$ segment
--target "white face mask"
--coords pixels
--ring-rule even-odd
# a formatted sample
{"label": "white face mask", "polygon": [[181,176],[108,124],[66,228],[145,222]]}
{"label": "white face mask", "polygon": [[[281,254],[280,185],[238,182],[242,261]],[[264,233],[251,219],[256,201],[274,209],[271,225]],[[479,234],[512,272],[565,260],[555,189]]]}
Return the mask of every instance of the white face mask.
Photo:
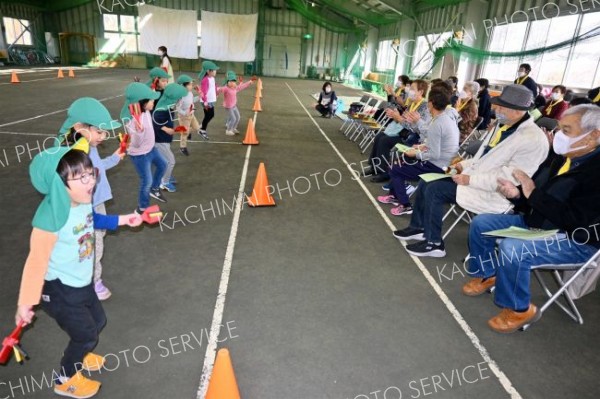
{"label": "white face mask", "polygon": [[411,89],[411,90],[408,91],[407,95],[409,99],[413,100],[415,99],[417,95],[416,91],[415,91]]}
{"label": "white face mask", "polygon": [[164,52],[163,51],[159,51],[158,53],[160,56],[164,55]]}
{"label": "white face mask", "polygon": [[563,97],[562,96],[560,93],[555,92],[554,91],[551,95],[552,100],[556,101],[557,100],[558,100]]}
{"label": "white face mask", "polygon": [[468,93],[464,90],[462,90],[458,93],[458,97],[461,99],[465,99],[469,97],[470,97]]}
{"label": "white face mask", "polygon": [[556,154],[562,155],[585,148],[587,146],[582,146],[574,148],[570,148],[574,143],[578,142],[593,132],[589,132],[583,135],[575,137],[570,137],[566,135],[560,130],[555,132],[553,142],[553,149]]}
{"label": "white face mask", "polygon": [[527,73],[525,72],[519,71],[518,74],[519,77],[523,77],[527,75]]}
{"label": "white face mask", "polygon": [[326,93],[330,93],[331,92],[331,88],[330,87],[326,87],[325,90]]}
{"label": "white face mask", "polygon": [[505,124],[509,121],[506,115],[500,112],[496,112],[496,117],[499,123],[501,124]]}

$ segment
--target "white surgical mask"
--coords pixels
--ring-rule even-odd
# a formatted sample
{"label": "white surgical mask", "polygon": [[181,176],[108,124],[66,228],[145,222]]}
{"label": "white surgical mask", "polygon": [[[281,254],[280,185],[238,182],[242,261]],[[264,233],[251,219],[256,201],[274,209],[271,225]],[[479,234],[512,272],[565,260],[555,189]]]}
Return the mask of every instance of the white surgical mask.
{"label": "white surgical mask", "polygon": [[559,93],[555,92],[554,91],[551,95],[552,100],[556,101],[560,99],[563,96]]}
{"label": "white surgical mask", "polygon": [[500,112],[496,112],[496,118],[500,124],[506,124],[508,121],[508,119],[506,115]]}
{"label": "white surgical mask", "polygon": [[461,99],[465,99],[469,97],[468,93],[466,91],[462,90],[458,93],[458,97]]}
{"label": "white surgical mask", "polygon": [[579,141],[587,136],[592,132],[589,132],[583,135],[575,137],[570,137],[566,135],[560,130],[555,132],[553,142],[553,149],[556,154],[562,155],[585,148],[587,146],[582,146],[574,148],[570,148],[574,143]]}
{"label": "white surgical mask", "polygon": [[519,77],[523,77],[527,75],[527,74],[528,73],[519,71],[518,74]]}
{"label": "white surgical mask", "polygon": [[409,90],[407,94],[408,98],[412,100],[414,100],[415,99],[417,94],[416,91],[412,90]]}
{"label": "white surgical mask", "polygon": [[331,88],[330,87],[326,87],[325,90],[326,93],[330,93],[331,92]]}

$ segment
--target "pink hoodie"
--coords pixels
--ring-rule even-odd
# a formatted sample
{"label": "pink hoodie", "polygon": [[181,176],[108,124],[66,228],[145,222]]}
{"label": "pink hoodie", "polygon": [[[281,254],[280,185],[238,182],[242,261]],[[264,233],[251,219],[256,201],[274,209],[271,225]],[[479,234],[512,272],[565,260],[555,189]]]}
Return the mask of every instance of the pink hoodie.
{"label": "pink hoodie", "polygon": [[251,84],[251,80],[238,85],[234,88],[229,88],[227,85],[217,88],[217,94],[222,92],[224,96],[223,106],[226,108],[232,108],[237,105],[237,92],[241,91],[247,88]]}

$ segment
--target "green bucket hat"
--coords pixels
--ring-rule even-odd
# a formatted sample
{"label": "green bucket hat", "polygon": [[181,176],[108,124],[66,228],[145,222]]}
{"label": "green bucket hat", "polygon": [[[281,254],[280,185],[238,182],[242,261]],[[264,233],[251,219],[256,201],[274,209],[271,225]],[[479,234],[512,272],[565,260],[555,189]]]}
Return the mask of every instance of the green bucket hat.
{"label": "green bucket hat", "polygon": [[226,79],[224,80],[224,84],[227,84],[227,82],[232,81],[237,81],[237,76],[234,71],[227,71],[226,75]]}
{"label": "green bucket hat", "polygon": [[141,83],[137,82],[133,82],[128,85],[125,90],[125,103],[121,111],[120,115],[121,121],[127,120],[131,120],[132,116],[129,110],[129,105],[141,101],[139,100],[150,99],[155,100],[160,97],[161,93],[153,91],[147,86]]}
{"label": "green bucket hat", "polygon": [[218,70],[219,68],[216,64],[211,61],[203,61],[202,64],[202,69],[198,76],[201,80],[207,72],[207,71],[212,70]]}
{"label": "green bucket hat", "polygon": [[30,165],[29,172],[31,181],[35,189],[45,196],[37,209],[32,222],[32,226],[45,231],[53,232],[57,232],[64,226],[67,221],[71,206],[71,200],[66,187],[56,170],[59,163],[62,158],[68,151],[86,149],[87,140],[81,138],[73,147],[63,146],[59,146],[46,149],[35,156]]}
{"label": "green bucket hat", "polygon": [[150,87],[155,78],[160,78],[168,78],[167,79],[171,77],[165,70],[159,67],[154,67],[149,71],[150,78],[151,79],[146,82],[146,85]]}
{"label": "green bucket hat", "polygon": [[100,101],[90,97],[83,97],[74,101],[68,109],[67,114],[67,118],[63,124],[59,131],[59,138],[62,137],[78,122],[97,127],[103,130],[113,130],[122,126],[117,120],[112,119],[108,110]]}
{"label": "green bucket hat", "polygon": [[183,97],[188,94],[188,90],[179,84],[175,83],[170,83],[172,84],[167,85],[160,99],[155,107],[155,110],[168,110],[170,106],[175,104]]}
{"label": "green bucket hat", "polygon": [[183,74],[179,76],[176,83],[182,85],[184,84],[193,82],[193,78],[190,77],[190,76]]}

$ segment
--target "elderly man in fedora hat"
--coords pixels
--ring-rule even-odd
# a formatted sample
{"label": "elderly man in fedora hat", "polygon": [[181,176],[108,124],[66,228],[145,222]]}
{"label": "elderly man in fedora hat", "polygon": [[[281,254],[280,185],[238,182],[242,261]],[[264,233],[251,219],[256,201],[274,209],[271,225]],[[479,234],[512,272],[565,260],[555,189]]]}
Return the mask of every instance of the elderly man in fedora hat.
{"label": "elderly man in fedora hat", "polygon": [[[466,296],[479,296],[495,285],[494,301],[503,311],[488,321],[489,328],[500,333],[510,333],[538,319],[539,313],[535,305],[530,302],[530,268],[536,265],[585,263],[600,247],[597,227],[600,222],[600,186],[597,182],[600,175],[600,108],[589,104],[576,106],[565,112],[559,123],[560,129],[554,137],[552,146],[557,156],[549,163],[545,162],[531,178],[519,169],[513,170],[512,175],[517,184],[503,178],[498,178],[498,192],[515,204],[515,215],[484,214],[475,217],[469,231],[469,273],[473,278],[461,289]],[[482,235],[487,232],[512,226],[529,229],[559,230],[558,235],[536,240],[525,240],[513,238],[503,238],[498,245],[499,254],[495,254],[497,243],[497,237]]]}
{"label": "elderly man in fedora hat", "polygon": [[444,210],[444,204],[456,203],[465,210],[476,213],[503,213],[511,209],[512,204],[496,190],[498,177],[517,183],[512,174],[516,168],[531,176],[548,155],[549,145],[546,137],[527,112],[533,104],[532,94],[526,87],[514,84],[505,87],[501,95],[492,99],[497,117],[497,125],[484,141],[476,154],[473,158],[461,161],[449,166],[454,174],[449,178],[442,179],[427,183],[421,181],[417,190],[414,208],[409,226],[393,233],[398,240],[419,240],[406,246],[407,251],[416,256],[424,256],[441,257],[445,256],[445,248],[442,239],[442,226]]}

